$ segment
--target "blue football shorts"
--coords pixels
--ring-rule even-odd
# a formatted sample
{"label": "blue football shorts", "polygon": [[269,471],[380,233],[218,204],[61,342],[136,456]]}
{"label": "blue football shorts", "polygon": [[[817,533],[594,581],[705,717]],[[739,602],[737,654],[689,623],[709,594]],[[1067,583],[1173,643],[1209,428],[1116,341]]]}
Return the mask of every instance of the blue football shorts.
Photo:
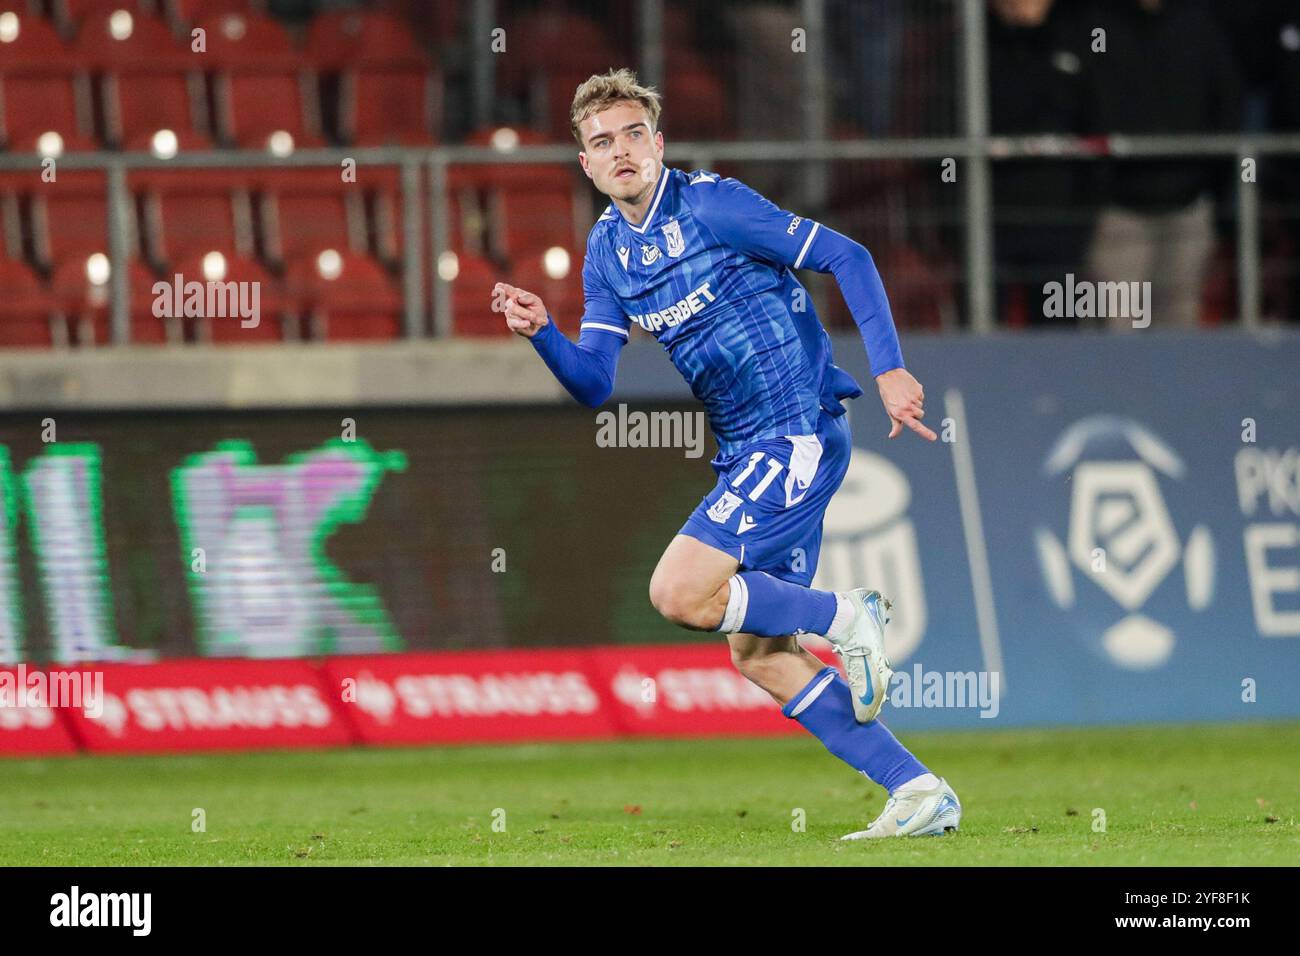
{"label": "blue football shorts", "polygon": [[832,416],[823,410],[815,434],[767,439],[753,444],[713,466],[719,477],[713,489],[705,496],[679,531],[736,557],[742,570],[760,570],[790,582],[809,587],[817,569],[825,510],[847,472],[852,447],[851,433],[845,415]]}

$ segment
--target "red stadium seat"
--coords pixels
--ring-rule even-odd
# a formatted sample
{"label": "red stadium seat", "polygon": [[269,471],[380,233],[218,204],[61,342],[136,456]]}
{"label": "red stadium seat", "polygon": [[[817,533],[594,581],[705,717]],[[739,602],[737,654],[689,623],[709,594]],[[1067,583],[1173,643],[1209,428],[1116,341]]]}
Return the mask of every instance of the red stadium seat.
{"label": "red stadium seat", "polygon": [[161,20],[136,14],[124,21],[122,11],[96,14],[84,22],[74,44],[74,54],[99,77],[105,142],[112,144],[145,143],[157,130],[171,130],[184,138],[190,148],[208,148],[206,94],[200,70],[204,57],[178,42]]}
{"label": "red stadium seat", "polygon": [[165,270],[169,264],[217,249],[230,256],[251,256],[255,250],[253,208],[250,190],[238,173],[159,173],[143,178],[143,184],[137,187],[144,195],[144,240],[148,258],[157,268]]}
{"label": "red stadium seat", "polygon": [[[108,284],[93,282],[88,267],[91,257],[97,254],[107,257],[109,249],[105,176],[101,173],[81,172],[61,172],[53,183],[34,181],[26,195],[29,206],[33,249],[37,263],[52,273],[51,288],[59,307],[72,324],[73,340],[82,345],[108,342]],[[133,293],[133,313],[148,307],[152,297],[150,290],[155,277],[138,259],[138,237],[134,215],[128,215],[128,273]]]}
{"label": "red stadium seat", "polygon": [[469,190],[448,191],[446,198],[449,223],[449,239],[452,249],[480,256],[485,254],[489,244],[486,219],[482,205],[473,191]]}
{"label": "red stadium seat", "polygon": [[707,140],[724,139],[734,135],[735,129],[728,106],[725,86],[719,75],[709,68],[703,59],[688,49],[670,47],[665,74],[664,94],[667,103],[688,103],[688,109],[670,111],[664,118],[662,124],[666,134],[677,140]]}
{"label": "red stadium seat", "polygon": [[266,13],[266,4],[260,0],[162,0],[159,4],[164,15],[178,35],[188,35],[190,26],[223,14],[236,13],[247,15],[257,15]]}
{"label": "red stadium seat", "polygon": [[[105,178],[103,174],[86,172],[61,172],[55,182],[35,184],[30,193],[32,239],[37,263],[47,268],[58,262],[99,252],[108,253],[108,221]],[[129,247],[133,258],[136,254],[138,239],[134,215],[128,215]]]}
{"label": "red stadium seat", "polygon": [[566,249],[569,265],[568,273],[559,277],[552,277],[545,268],[543,254],[538,253],[522,257],[516,260],[511,271],[510,283],[532,292],[540,297],[559,328],[569,334],[575,334],[579,331],[584,299],[581,274],[582,258],[580,253]]}
{"label": "red stadium seat", "polygon": [[[259,171],[252,177],[263,195],[261,205],[269,260],[278,262],[276,231],[284,225],[275,221],[286,214],[276,208],[278,195],[288,197],[287,212],[298,222],[287,227],[302,239],[301,247],[310,251],[344,244],[354,251],[371,253],[387,266],[395,266],[400,262],[403,245],[403,199],[399,167],[364,164],[357,167],[355,182],[344,183],[334,169],[295,170],[281,169]],[[311,222],[311,207],[322,198],[325,222]],[[419,225],[422,244],[427,240],[429,225],[427,218]],[[342,196],[346,223],[339,223],[338,196]],[[425,175],[419,175],[421,203],[427,191]],[[325,241],[312,240],[312,233],[329,232]],[[454,238],[459,238],[459,230],[453,229]]]}
{"label": "red stadium seat", "polygon": [[514,40],[507,56],[498,57],[498,83],[502,91],[535,103],[539,98],[545,105],[545,115],[534,117],[534,125],[545,130],[555,140],[569,139],[569,113],[575,88],[592,74],[605,72],[610,64],[627,60],[592,18],[578,14],[544,10],[523,15],[507,26],[506,35]]}
{"label": "red stadium seat", "polygon": [[[51,285],[60,309],[69,317],[77,344],[85,346],[109,344],[111,338],[110,327],[109,288],[107,284],[96,284],[89,278],[86,257],[77,256],[60,263],[54,269]],[[157,279],[141,262],[132,261],[127,265],[131,300],[132,334],[144,330],[142,341],[162,341],[149,338],[150,327],[146,319],[152,316],[153,287]]]}
{"label": "red stadium seat", "polygon": [[[502,162],[453,165],[448,169],[448,186],[453,189],[467,187],[478,189],[501,187],[564,189],[571,188],[574,175],[571,168],[555,164],[534,164]],[[465,145],[478,146],[494,146],[504,157],[520,146],[545,144],[549,142],[545,136],[523,127],[494,125],[476,130],[466,138]]]}
{"label": "red stadium seat", "polygon": [[10,9],[19,16],[17,36],[8,42],[0,42],[0,143],[15,151],[28,151],[34,147],[38,138],[47,131],[58,133],[66,149],[92,148],[93,112],[89,78],[50,24],[43,19]]}
{"label": "red stadium seat", "polygon": [[[151,345],[178,344],[185,340],[185,319],[179,315],[155,316],[153,307],[155,296],[154,285],[159,281],[172,282],[171,276],[160,280],[152,275],[137,271],[132,274],[131,329],[131,344],[147,344]],[[106,306],[93,310],[91,321],[107,336],[108,313]],[[72,294],[76,287],[72,283],[74,277],[68,276],[68,294]],[[81,320],[85,323],[85,309]],[[100,297],[96,296],[97,305]]]}
{"label": "red stadium seat", "polygon": [[214,57],[214,65],[220,69],[255,70],[266,67],[291,68],[299,66],[298,51],[288,32],[277,20],[264,15],[233,12],[209,17],[201,25],[205,32],[208,54]]}
{"label": "red stadium seat", "polygon": [[366,145],[433,143],[440,124],[441,101],[440,84],[426,55],[416,47],[409,28],[391,16],[355,11],[335,11],[320,14],[313,20],[307,40],[307,53],[318,70],[340,73],[338,134],[344,141]]}
{"label": "red stadium seat", "polygon": [[24,257],[24,235],[26,231],[25,225],[24,208],[26,201],[25,194],[30,189],[34,175],[30,172],[26,174],[20,173],[0,173],[0,260],[22,261]]}
{"label": "red stadium seat", "polygon": [[0,227],[3,231],[0,235],[0,257],[18,261],[24,258],[24,235],[27,231],[25,219],[30,200],[30,193],[42,185],[39,170],[0,172]]}
{"label": "red stadium seat", "polygon": [[[568,248],[575,243],[574,169],[557,164],[501,163],[452,165],[448,173],[448,194],[454,206],[452,248],[479,254],[487,250],[501,260],[556,245]],[[475,131],[467,140],[467,145],[494,145],[506,155],[518,146],[545,143],[545,138],[532,131],[511,127],[489,127]]]}
{"label": "red stadium seat", "polygon": [[[406,211],[403,202],[400,168],[394,167],[372,167],[358,170],[357,184],[361,187],[365,202],[368,248],[380,261],[395,268],[400,262],[404,243],[403,225]],[[418,211],[425,213],[425,198],[427,194],[427,176],[421,175],[419,179]],[[421,243],[426,245],[430,225],[427,215],[423,215],[419,226]],[[459,238],[459,231],[454,230],[455,238]]]}
{"label": "red stadium seat", "polygon": [[333,340],[398,338],[402,333],[402,296],[394,283],[378,263],[368,257],[339,250],[339,272],[332,278],[322,274],[321,256],[291,261],[286,270],[286,288],[291,301],[298,303],[310,314],[312,338]]}
{"label": "red stadium seat", "polygon": [[111,13],[117,10],[126,10],[134,15],[150,11],[151,5],[140,0],[49,0],[49,5],[53,18],[57,23],[75,28],[93,16]]}
{"label": "red stadium seat", "polygon": [[340,192],[332,194],[279,193],[267,208],[271,211],[275,240],[276,259],[293,257],[303,253],[313,253],[325,248],[353,249],[364,244],[355,240],[349,226],[348,203],[347,196]]}
{"label": "red stadium seat", "polygon": [[544,192],[520,189],[501,189],[489,195],[489,212],[493,233],[495,251],[504,257],[516,261],[554,246],[570,249],[578,239],[575,233],[573,198],[572,192]]}
{"label": "red stadium seat", "polygon": [[365,146],[392,145],[427,145],[436,141],[441,122],[441,87],[437,75],[427,69],[386,69],[362,68],[345,72],[340,83],[340,134],[346,141]]}
{"label": "red stadium seat", "polygon": [[22,262],[0,259],[0,287],[5,291],[0,297],[0,347],[45,347],[66,344],[67,338],[66,326],[58,310],[56,298],[44,285],[33,270]]}
{"label": "red stadium seat", "polygon": [[461,30],[461,17],[465,13],[463,0],[381,0],[376,6],[410,24],[421,40],[437,49],[454,43]]}
{"label": "red stadium seat", "polygon": [[[80,22],[77,34],[71,45],[73,53],[87,67],[99,69],[116,69],[148,66],[165,70],[179,65],[183,68],[188,65],[189,47],[181,44],[160,19],[119,2],[105,7],[88,15]],[[154,62],[140,62],[146,59]]]}
{"label": "red stadium seat", "polygon": [[343,184],[332,170],[317,174],[296,170],[291,178],[287,176],[273,180],[264,190],[261,198],[260,213],[265,256],[269,262],[278,263],[313,255],[327,247],[349,252],[364,252],[367,247],[363,193],[353,184]]}
{"label": "red stadium seat", "polygon": [[284,131],[292,137],[295,147],[322,145],[319,101],[313,72],[305,68],[286,31],[276,21],[263,17],[226,14],[204,21],[202,28],[206,31],[207,55],[216,73],[214,80],[215,126],[222,141],[247,148],[264,147],[272,133]]}
{"label": "red stadium seat", "polygon": [[311,22],[305,45],[306,52],[316,67],[325,70],[340,70],[361,66],[406,65],[427,66],[428,60],[415,43],[410,28],[399,19],[387,14],[356,10],[336,10],[319,13]]}
{"label": "red stadium seat", "polygon": [[[401,190],[399,170],[393,167],[371,167],[358,176],[366,198],[371,250],[381,262],[393,267],[400,265],[404,247],[403,218],[406,213]],[[446,196],[450,249],[460,255],[483,256],[487,248],[486,224],[479,195],[475,191],[463,188],[449,191]],[[427,193],[425,177],[421,177],[422,220],[419,227],[421,245],[427,250],[430,231],[429,215],[434,211],[424,200]]]}
{"label": "red stadium seat", "polygon": [[503,314],[491,310],[492,289],[502,275],[486,260],[472,255],[458,255],[458,273],[452,284],[453,331],[456,335],[477,336],[502,336],[514,334],[506,326]]}

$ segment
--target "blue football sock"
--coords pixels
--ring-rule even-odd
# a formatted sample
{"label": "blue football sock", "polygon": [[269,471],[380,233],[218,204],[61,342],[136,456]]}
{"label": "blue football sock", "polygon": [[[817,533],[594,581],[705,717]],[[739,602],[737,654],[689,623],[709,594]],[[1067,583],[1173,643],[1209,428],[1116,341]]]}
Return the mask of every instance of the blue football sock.
{"label": "blue football sock", "polygon": [[817,674],[782,710],[784,716],[797,720],[833,754],[893,794],[900,785],[929,771],[894,736],[879,719],[864,724],[858,723],[854,715],[850,688],[834,667],[828,666]]}
{"label": "blue football sock", "polygon": [[779,637],[807,632],[824,635],[830,627],[837,611],[837,600],[834,592],[820,591],[781,580],[761,571],[743,571],[729,579],[730,589],[727,607],[722,621],[717,630],[733,633],[738,631],[765,637]]}

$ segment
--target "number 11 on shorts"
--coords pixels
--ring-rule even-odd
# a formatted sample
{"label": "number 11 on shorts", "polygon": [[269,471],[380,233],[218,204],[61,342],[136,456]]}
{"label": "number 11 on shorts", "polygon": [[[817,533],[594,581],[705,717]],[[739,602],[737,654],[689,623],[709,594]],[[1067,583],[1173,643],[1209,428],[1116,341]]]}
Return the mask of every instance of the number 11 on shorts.
{"label": "number 11 on shorts", "polygon": [[[771,484],[784,467],[781,462],[773,459],[767,461],[768,471],[747,496],[752,501],[756,501]],[[756,469],[760,461],[767,456],[762,452],[755,452],[750,455],[745,468],[731,481],[732,487],[738,488]]]}

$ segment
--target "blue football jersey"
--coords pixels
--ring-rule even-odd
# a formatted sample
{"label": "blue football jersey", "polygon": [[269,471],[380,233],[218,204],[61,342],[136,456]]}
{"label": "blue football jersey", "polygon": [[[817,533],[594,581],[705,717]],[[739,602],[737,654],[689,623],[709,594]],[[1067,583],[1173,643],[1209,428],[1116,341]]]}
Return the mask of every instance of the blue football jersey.
{"label": "blue football jersey", "polygon": [[663,167],[645,221],[632,226],[611,202],[589,233],[583,272],[585,300],[582,335],[604,333],[626,339],[633,322],[657,339],[705,408],[723,461],[753,442],[776,437],[815,433],[822,410],[837,416],[845,410],[839,400],[863,394],[856,380],[832,363],[830,340],[818,318],[809,295],[792,271],[806,264],[820,224],[781,209],[739,181],[705,171],[688,172]]}

